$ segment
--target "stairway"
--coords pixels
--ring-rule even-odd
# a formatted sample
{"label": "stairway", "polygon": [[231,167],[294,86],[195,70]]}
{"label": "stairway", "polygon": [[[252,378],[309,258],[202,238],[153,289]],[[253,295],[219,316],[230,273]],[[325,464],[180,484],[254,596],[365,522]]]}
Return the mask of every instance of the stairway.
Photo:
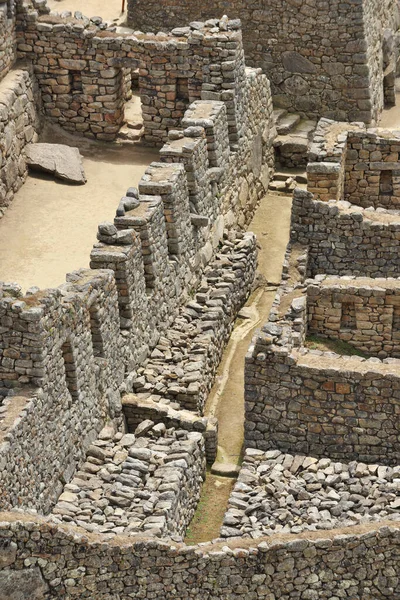
{"label": "stairway", "polygon": [[273,112],[278,135],[275,139],[274,144],[276,159],[277,164],[282,167],[293,168],[306,166],[309,147],[310,142],[317,125],[315,120],[302,119],[299,114],[289,113],[284,109],[277,109]]}

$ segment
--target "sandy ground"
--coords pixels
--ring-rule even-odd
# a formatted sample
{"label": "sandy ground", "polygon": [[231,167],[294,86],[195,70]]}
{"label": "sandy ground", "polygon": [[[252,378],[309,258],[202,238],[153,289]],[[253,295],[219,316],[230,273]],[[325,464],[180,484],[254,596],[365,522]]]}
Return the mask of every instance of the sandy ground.
{"label": "sandy ground", "polygon": [[[68,10],[72,12],[79,11],[86,17],[100,16],[107,21],[119,20],[122,15],[121,11],[122,5],[122,0],[47,0],[47,4],[52,11],[62,12]],[[127,2],[125,2],[125,10],[124,17],[126,14],[126,8]]]}
{"label": "sandy ground", "polygon": [[396,105],[388,109],[385,109],[382,114],[381,119],[379,123],[379,127],[390,129],[400,130],[400,78],[396,78]]}
{"label": "sandy ground", "polygon": [[[87,142],[79,142],[88,183],[82,186],[73,186],[56,181],[49,175],[30,176],[16,195],[10,207],[0,221],[0,281],[17,281],[25,290],[34,285],[41,288],[54,287],[64,282],[66,273],[82,267],[88,267],[91,248],[96,241],[97,226],[102,221],[112,221],[120,199],[125,193],[128,187],[137,185],[147,166],[159,157],[157,151],[130,145],[119,146]],[[51,141],[45,137],[42,141]],[[53,137],[52,141],[61,141]]]}
{"label": "sandy ground", "polygon": [[[219,425],[219,444],[217,460],[214,467],[240,464],[244,435],[244,359],[255,330],[267,321],[270,309],[276,293],[276,286],[255,290],[246,305],[246,309],[251,315],[251,319],[238,320],[218,370],[216,381],[209,395],[205,410],[205,415],[218,417]],[[288,196],[281,196],[270,193],[262,200],[253,220],[248,229],[256,234],[260,246],[258,271],[270,282],[276,283],[280,282],[283,261],[289,237],[292,198]],[[234,479],[223,479],[208,472],[199,507],[188,531],[186,542],[195,543],[218,538],[230,491],[234,483]]]}

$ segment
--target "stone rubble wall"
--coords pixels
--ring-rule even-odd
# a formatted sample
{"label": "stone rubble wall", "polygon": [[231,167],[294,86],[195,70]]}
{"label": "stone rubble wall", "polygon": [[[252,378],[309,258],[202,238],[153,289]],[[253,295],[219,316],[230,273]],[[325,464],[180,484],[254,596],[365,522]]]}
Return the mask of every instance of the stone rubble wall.
{"label": "stone rubble wall", "polygon": [[[377,131],[358,132],[350,131],[348,135],[346,158],[344,199],[352,203],[366,208],[371,207],[398,210],[400,205],[400,162],[399,158],[400,148],[400,138],[393,133],[378,129]],[[389,175],[390,181],[385,185],[384,175]]]}
{"label": "stone rubble wall", "polygon": [[[275,105],[309,118],[318,118],[323,116],[341,121],[376,121],[383,107],[385,87],[387,100],[393,100],[395,59],[394,29],[396,25],[397,2],[393,0],[360,0],[356,2],[336,0],[326,3],[314,1],[305,4],[298,0],[274,0],[250,2],[246,0],[237,0],[227,8],[231,14],[239,15],[242,21],[245,52],[250,65],[261,67],[271,80],[274,101]],[[214,18],[227,11],[226,2],[218,0],[212,3],[206,2],[200,6],[179,0],[172,4],[166,0],[148,3],[141,0],[128,0],[128,21],[132,27],[146,31],[166,31],[178,26],[177,32],[192,20],[200,27],[199,21],[210,19],[207,23],[212,24]]]}
{"label": "stone rubble wall", "polygon": [[[24,155],[24,149],[27,144],[37,141],[39,128],[39,112],[36,102],[35,94],[37,90],[34,78],[27,69],[15,69],[0,80],[0,217],[1,217],[17,191],[23,184],[27,175],[27,167]],[[0,4],[0,12],[3,5]]]}
{"label": "stone rubble wall", "polygon": [[[363,352],[382,358],[391,357],[400,358],[400,279],[369,279],[344,277],[340,278],[318,276],[317,280],[308,280],[307,291],[308,334],[322,335],[334,339],[342,340],[349,343]],[[346,311],[351,313],[351,320],[349,323]]]}
{"label": "stone rubble wall", "polygon": [[128,432],[133,433],[141,422],[146,421],[151,421],[156,424],[163,423],[168,428],[180,429],[191,432],[201,432],[204,438],[205,448],[205,452],[207,464],[212,465],[216,459],[218,446],[218,420],[214,417],[202,417],[197,415],[190,411],[174,409],[171,401],[156,394],[143,393],[137,395],[131,394],[127,394],[122,397],[122,404]]}
{"label": "stone rubble wall", "polygon": [[[314,194],[315,199],[326,201],[333,200],[340,200],[344,198],[344,189],[346,173],[347,146],[348,140],[349,130],[360,129],[365,131],[365,125],[361,123],[351,123],[337,122],[330,119],[321,118],[314,133],[308,157],[307,170],[307,190]],[[346,199],[351,202],[351,197]]]}
{"label": "stone rubble wall", "polygon": [[142,363],[137,370],[131,374],[133,390],[137,393],[146,393],[157,394],[172,401],[178,407],[202,413],[207,396],[214,380],[214,376],[225,346],[230,336],[236,316],[250,294],[255,275],[257,255],[256,240],[253,234],[247,233],[231,241],[226,240],[225,244],[215,258],[204,271],[201,285],[195,297],[180,310],[171,328],[167,329],[162,336],[147,360]]}
{"label": "stone rubble wall", "polygon": [[188,28],[174,35],[134,34],[118,34],[110,29],[104,30],[89,19],[64,18],[51,15],[40,15],[29,3],[18,14],[18,55],[32,63],[39,83],[45,113],[50,119],[69,131],[76,132],[88,137],[107,141],[115,138],[123,122],[126,93],[125,72],[139,67],[139,91],[141,98],[144,130],[143,141],[151,145],[160,145],[168,139],[168,131],[178,128],[189,104],[198,99],[223,101],[227,109],[230,143],[235,145],[241,137],[245,119],[247,85],[240,22],[221,19],[216,27]]}
{"label": "stone rubble wall", "polygon": [[278,449],[266,452],[249,448],[246,452],[239,476],[230,497],[220,536],[226,538],[242,536],[257,538],[278,533],[288,533],[297,534],[301,532],[350,527],[370,521],[399,520],[400,499],[398,493],[400,466],[390,467],[353,462],[342,463],[326,458],[317,459],[300,455],[283,454]]}
{"label": "stone rubble wall", "polygon": [[350,275],[362,277],[397,277],[400,270],[399,251],[400,221],[398,215],[382,209],[362,208],[343,201],[339,202],[334,201],[324,202],[315,200],[311,193],[296,188],[294,192],[291,228],[291,236],[292,242],[308,247],[309,258],[307,276],[314,277],[318,274],[338,275],[339,276]]}
{"label": "stone rubble wall", "polygon": [[1,0],[0,3],[0,81],[4,78],[14,63],[16,56],[16,42],[15,19],[14,0]]}
{"label": "stone rubble wall", "polygon": [[161,597],[171,600],[219,600],[223,598],[235,600],[257,600],[261,598],[277,598],[291,600],[295,597],[311,600],[329,600],[335,597],[370,598],[377,600],[399,599],[398,560],[400,545],[400,524],[392,521],[333,531],[313,532],[291,536],[273,536],[255,541],[238,540],[230,546],[228,541],[189,546],[143,537],[138,541],[119,535],[118,543],[105,541],[102,536],[81,533],[76,527],[58,525],[30,515],[25,517],[17,513],[1,513],[1,557],[0,586],[8,600],[17,600],[16,591],[24,598],[43,598],[57,600],[61,597],[77,597],[87,600],[108,600],[117,596],[121,600],[137,597],[156,600]]}
{"label": "stone rubble wall", "polygon": [[395,133],[380,128],[367,131],[362,123],[338,123],[328,119],[320,119],[314,135],[309,154],[309,161],[307,167],[307,190],[314,194],[314,198],[325,201],[343,199],[357,206],[397,210],[399,205],[400,191],[400,163],[399,159],[400,141]]}
{"label": "stone rubble wall", "polygon": [[[2,394],[14,390],[3,417],[9,428],[3,432],[0,449],[0,477],[2,484],[0,502],[2,507],[25,507],[47,512],[60,493],[64,484],[71,478],[77,465],[84,458],[87,446],[96,438],[106,419],[112,419],[118,426],[123,422],[119,390],[124,380],[124,365],[120,358],[119,318],[115,281],[111,272],[83,270],[69,275],[69,282],[60,288],[41,292],[34,290],[23,298],[17,288],[3,287],[0,302],[0,314],[2,325],[0,340],[1,356],[0,378]],[[18,396],[25,390],[33,390],[33,397],[21,409],[12,396]]]}
{"label": "stone rubble wall", "polygon": [[151,421],[145,421],[137,427],[134,434],[115,433],[112,428],[107,427],[100,434],[99,438],[88,449],[85,463],[81,466],[70,483],[66,485],[51,514],[59,521],[75,524],[87,531],[103,534],[105,540],[123,534],[132,536],[142,533],[155,536],[180,538],[184,535],[196,509],[205,475],[205,457],[203,437],[201,432],[190,432],[168,428],[162,423],[156,425]]}
{"label": "stone rubble wall", "polygon": [[[296,453],[322,458],[327,456],[341,461],[356,460],[364,462],[395,465],[400,463],[400,448],[398,443],[400,383],[399,369],[400,362],[395,359],[361,358],[357,356],[343,356],[295,346],[296,339],[292,334],[292,321],[284,316],[280,321],[267,323],[255,337],[246,356],[245,373],[245,446],[262,450],[278,449],[283,452]],[[294,316],[298,315],[297,298],[292,301]],[[295,318],[306,320],[306,310]],[[304,295],[301,300],[304,306]]]}

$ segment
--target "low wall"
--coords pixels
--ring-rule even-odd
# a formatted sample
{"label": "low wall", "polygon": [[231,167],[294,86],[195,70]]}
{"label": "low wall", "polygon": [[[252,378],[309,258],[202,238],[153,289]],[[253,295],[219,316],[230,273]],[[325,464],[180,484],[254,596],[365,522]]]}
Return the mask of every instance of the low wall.
{"label": "low wall", "polygon": [[24,149],[26,144],[37,141],[39,128],[39,114],[35,96],[35,80],[28,70],[16,69],[6,75],[0,83],[0,150],[2,158],[0,166],[0,218],[12,200],[14,195],[23,184],[27,175],[27,167],[24,155]]}
{"label": "low wall", "polygon": [[[398,504],[399,500],[396,496],[397,482],[400,471],[400,465],[393,468],[380,465],[369,465],[355,462],[341,463],[329,458],[317,459],[309,456],[285,454],[275,450],[265,452],[247,448],[238,478],[231,493],[220,537],[229,538],[241,536],[256,538],[279,533],[290,533],[297,534],[304,531],[317,531],[338,529],[380,520],[399,520]],[[379,505],[375,500],[379,495]]]}
{"label": "low wall", "polygon": [[400,362],[390,358],[388,364],[375,358],[367,360],[357,357],[340,356],[327,353],[293,349],[283,338],[282,326],[270,324],[265,325],[265,332],[255,337],[246,357],[245,370],[245,447],[267,450],[276,448],[284,452],[304,454],[308,456],[329,457],[342,461],[357,460],[364,462],[397,465],[400,461],[400,446],[398,441],[400,388]]}
{"label": "low wall", "polygon": [[37,517],[23,517],[17,513],[2,513],[0,529],[1,549],[0,600],[27,600],[38,599],[55,600],[61,597],[77,597],[88,600],[106,600],[118,596],[119,600],[127,600],[134,597],[174,600],[218,600],[230,598],[237,600],[254,600],[271,597],[291,600],[295,597],[313,600],[347,596],[359,600],[367,598],[399,600],[398,560],[400,544],[400,524],[392,522],[293,536],[277,536],[249,542],[205,544],[191,547],[142,538],[136,542],[120,536],[117,544],[91,534],[82,535],[77,529],[50,524]]}
{"label": "low wall", "polygon": [[205,451],[207,463],[212,465],[216,458],[218,446],[218,420],[214,417],[202,417],[197,415],[192,412],[184,410],[178,410],[170,405],[170,401],[155,394],[141,394],[142,397],[131,394],[128,394],[122,397],[122,407],[127,426],[129,432],[134,433],[138,425],[145,420],[150,420],[156,424],[163,423],[168,428],[172,427],[176,429],[181,429],[187,431],[201,432],[205,441]]}
{"label": "low wall", "polygon": [[307,292],[308,334],[320,334],[335,339],[339,339],[349,343],[364,352],[384,358],[388,356],[400,358],[400,281],[396,279],[379,279],[369,280],[361,278],[340,278],[329,277],[308,283]]}
{"label": "low wall", "polygon": [[294,191],[291,227],[291,241],[309,248],[308,276],[313,277],[317,274],[342,275],[352,275],[364,277],[397,277],[400,271],[399,251],[400,247],[400,220],[398,215],[381,210],[377,211],[371,209],[365,210],[345,202],[328,201],[328,203],[316,200],[310,193],[297,189]]}

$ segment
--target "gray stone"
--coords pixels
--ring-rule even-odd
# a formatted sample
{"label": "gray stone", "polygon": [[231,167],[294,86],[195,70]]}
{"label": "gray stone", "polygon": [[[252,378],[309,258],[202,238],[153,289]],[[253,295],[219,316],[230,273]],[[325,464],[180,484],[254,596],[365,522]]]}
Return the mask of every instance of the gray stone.
{"label": "gray stone", "polygon": [[317,70],[316,66],[306,58],[297,52],[293,51],[288,51],[282,53],[282,63],[285,69],[290,72],[295,73],[315,73]]}
{"label": "gray stone", "polygon": [[86,179],[83,166],[82,159],[79,149],[59,144],[38,143],[36,144],[29,144],[26,148],[26,158],[28,166],[31,170],[52,173],[57,178],[69,183],[80,184],[86,183]]}
{"label": "gray stone", "polygon": [[0,600],[43,600],[44,595],[49,591],[49,586],[43,578],[42,574],[39,568],[31,568],[17,571],[6,570],[0,571]]}

